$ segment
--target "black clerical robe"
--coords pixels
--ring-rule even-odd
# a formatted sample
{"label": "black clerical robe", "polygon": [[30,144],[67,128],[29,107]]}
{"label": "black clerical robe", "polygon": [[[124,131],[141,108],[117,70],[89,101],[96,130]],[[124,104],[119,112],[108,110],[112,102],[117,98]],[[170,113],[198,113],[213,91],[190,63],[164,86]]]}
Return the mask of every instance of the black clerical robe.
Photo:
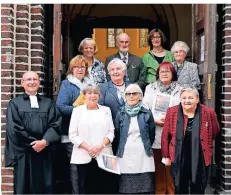
{"label": "black clerical robe", "polygon": [[[6,123],[6,134],[5,157],[5,167],[14,167],[14,193],[19,194],[36,194],[53,193],[52,164],[52,158],[53,144],[60,140],[61,124],[61,116],[54,102],[50,99],[37,95],[39,108],[31,108],[29,96],[25,93],[13,99],[9,103],[7,108]],[[48,145],[40,152],[34,151],[30,143],[36,140],[41,140],[43,139],[47,140]]]}

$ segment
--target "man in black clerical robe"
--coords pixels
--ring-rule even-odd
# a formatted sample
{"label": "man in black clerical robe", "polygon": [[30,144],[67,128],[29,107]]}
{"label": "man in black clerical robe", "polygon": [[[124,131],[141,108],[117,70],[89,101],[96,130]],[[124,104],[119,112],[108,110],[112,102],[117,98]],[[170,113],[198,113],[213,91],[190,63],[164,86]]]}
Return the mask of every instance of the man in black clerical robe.
{"label": "man in black clerical robe", "polygon": [[60,136],[61,116],[55,104],[51,99],[41,96],[37,93],[40,83],[38,74],[32,71],[29,71],[23,74],[22,85],[25,89],[25,93],[11,100],[8,105],[6,119],[6,134],[5,157],[6,167],[14,167],[14,194],[49,194],[53,193],[52,162],[52,155],[53,147],[52,145],[60,140]]}

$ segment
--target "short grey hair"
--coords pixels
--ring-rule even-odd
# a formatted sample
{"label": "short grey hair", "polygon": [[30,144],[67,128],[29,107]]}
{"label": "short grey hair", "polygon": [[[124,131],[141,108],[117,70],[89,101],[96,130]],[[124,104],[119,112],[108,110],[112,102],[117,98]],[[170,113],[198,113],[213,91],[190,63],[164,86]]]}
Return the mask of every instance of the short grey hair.
{"label": "short grey hair", "polygon": [[85,96],[87,92],[90,91],[94,91],[92,92],[96,93],[100,95],[100,87],[98,85],[89,83],[90,84],[84,85],[82,92]]}
{"label": "short grey hair", "polygon": [[135,89],[135,91],[141,94],[141,98],[143,98],[143,93],[141,89],[138,84],[137,84],[133,83],[135,84],[130,84],[126,87],[125,92],[125,94],[129,92],[130,90]]}
{"label": "short grey hair", "polygon": [[114,58],[114,59],[110,61],[107,67],[108,72],[110,72],[111,66],[115,64],[119,64],[121,67],[122,71],[126,70],[127,69],[126,65],[122,60],[118,58]]}
{"label": "short grey hair", "polygon": [[190,49],[186,43],[182,41],[176,41],[173,45],[171,49],[171,53],[174,53],[176,51],[176,47],[182,47],[186,54],[188,53]]}
{"label": "short grey hair", "polygon": [[193,92],[199,99],[199,93],[197,89],[198,88],[190,87],[185,87],[181,89],[180,96],[186,91],[188,91]]}

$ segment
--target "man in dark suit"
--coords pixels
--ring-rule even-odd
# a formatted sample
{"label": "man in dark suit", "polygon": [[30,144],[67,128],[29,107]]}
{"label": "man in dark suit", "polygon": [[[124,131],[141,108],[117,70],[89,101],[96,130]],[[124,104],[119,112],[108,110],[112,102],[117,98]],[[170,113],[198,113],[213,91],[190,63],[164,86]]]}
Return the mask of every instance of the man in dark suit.
{"label": "man in dark suit", "polygon": [[119,51],[117,53],[107,57],[106,60],[106,68],[107,80],[110,80],[110,77],[107,70],[107,67],[109,63],[112,59],[117,58],[121,59],[126,65],[127,66],[126,79],[128,81],[131,83],[137,83],[141,88],[144,91],[146,85],[145,81],[146,73],[146,67],[143,63],[140,57],[139,57],[128,52],[129,50],[130,41],[131,41],[129,36],[125,33],[120,33],[116,38],[116,44]]}

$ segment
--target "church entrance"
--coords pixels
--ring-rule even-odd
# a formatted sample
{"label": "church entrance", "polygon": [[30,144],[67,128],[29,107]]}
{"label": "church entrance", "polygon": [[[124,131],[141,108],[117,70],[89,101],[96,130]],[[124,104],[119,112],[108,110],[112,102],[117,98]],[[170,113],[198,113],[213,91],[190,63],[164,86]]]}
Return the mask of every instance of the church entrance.
{"label": "church entrance", "polygon": [[215,30],[216,22],[215,18],[216,14],[216,5],[164,4],[152,4],[126,5],[112,4],[108,5],[102,4],[93,5],[89,4],[68,4],[62,5],[56,4],[54,7],[54,18],[53,22],[54,28],[53,41],[53,96],[55,100],[61,83],[62,77],[66,72],[69,62],[78,52],[79,43],[86,37],[90,37],[96,40],[99,50],[96,57],[105,62],[106,57],[116,52],[115,41],[116,35],[122,31],[128,33],[131,38],[130,52],[135,54],[141,57],[145,53],[150,49],[145,38],[152,28],[160,28],[166,36],[167,40],[166,49],[170,49],[174,42],[180,40],[186,42],[190,48],[190,50],[187,56],[187,60],[197,63],[199,68],[199,74],[201,82],[201,100],[206,104],[215,108],[215,80],[216,66],[215,57],[216,47],[215,43],[216,39],[216,34]]}

